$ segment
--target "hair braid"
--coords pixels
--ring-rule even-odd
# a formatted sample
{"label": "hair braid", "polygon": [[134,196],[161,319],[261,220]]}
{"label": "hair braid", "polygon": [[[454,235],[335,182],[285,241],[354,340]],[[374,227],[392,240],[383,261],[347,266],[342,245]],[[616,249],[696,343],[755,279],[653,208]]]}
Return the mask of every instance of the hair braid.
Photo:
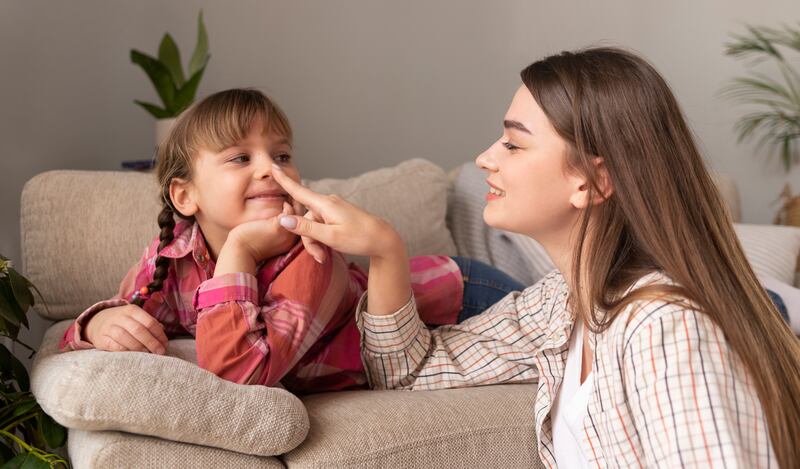
{"label": "hair braid", "polygon": [[[160,241],[157,250],[158,253],[173,241],[175,222],[173,216],[174,212],[170,204],[165,202],[163,207],[158,217],[158,224],[161,229],[159,237]],[[155,263],[155,269],[152,282],[147,285],[148,294],[151,294],[162,289],[164,281],[168,276],[170,259],[159,254],[156,258]],[[137,295],[131,303],[141,307],[147,299],[141,295]]]}

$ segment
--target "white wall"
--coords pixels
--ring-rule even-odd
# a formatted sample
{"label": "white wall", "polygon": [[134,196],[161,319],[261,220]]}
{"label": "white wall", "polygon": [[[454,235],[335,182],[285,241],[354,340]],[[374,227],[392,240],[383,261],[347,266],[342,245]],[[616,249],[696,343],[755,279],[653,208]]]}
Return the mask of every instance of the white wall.
{"label": "white wall", "polygon": [[[155,93],[141,70],[128,61],[130,47],[154,53],[163,32],[171,31],[187,60],[194,46],[197,9],[204,8],[212,58],[198,94],[239,86],[259,86],[274,96],[290,117],[297,135],[297,161],[304,177],[346,176],[421,156],[447,168],[472,159],[499,135],[502,115],[518,83],[518,71],[542,55],[593,44],[620,44],[638,51],[651,60],[672,85],[714,170],[731,174],[740,187],[745,222],[770,222],[775,208],[770,205],[787,179],[800,188],[797,170],[786,176],[777,163],[764,164],[764,154],[755,154],[751,145],[737,145],[732,127],[741,110],[714,96],[725,82],[744,70],[741,64],[723,55],[723,43],[745,23],[772,25],[800,20],[800,2],[793,0],[742,1],[673,1],[607,0],[601,2],[557,1],[294,1],[138,1],[76,0],[69,2],[34,0],[0,0],[0,251],[19,264],[19,197],[24,182],[39,172],[56,168],[116,170],[122,160],[148,158],[152,155],[153,120],[132,102],[133,98],[155,100]],[[38,344],[42,326],[38,323],[29,341]]]}

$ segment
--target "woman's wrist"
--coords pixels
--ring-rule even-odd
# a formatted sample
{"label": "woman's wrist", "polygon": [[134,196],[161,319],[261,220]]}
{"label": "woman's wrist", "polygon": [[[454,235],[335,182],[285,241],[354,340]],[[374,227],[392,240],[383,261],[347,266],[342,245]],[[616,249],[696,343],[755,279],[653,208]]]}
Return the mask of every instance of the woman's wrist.
{"label": "woman's wrist", "polygon": [[367,300],[367,310],[371,315],[380,316],[393,314],[408,302],[412,292],[410,280],[409,262],[404,243],[397,233],[393,231],[392,239],[387,239],[387,245],[380,253],[370,257],[370,266],[368,278],[368,286],[369,294]]}

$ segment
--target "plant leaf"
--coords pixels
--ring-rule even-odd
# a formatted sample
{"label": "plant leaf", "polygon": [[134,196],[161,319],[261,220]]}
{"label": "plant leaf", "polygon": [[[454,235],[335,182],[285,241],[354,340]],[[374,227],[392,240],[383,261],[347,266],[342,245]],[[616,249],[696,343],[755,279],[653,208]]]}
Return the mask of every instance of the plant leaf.
{"label": "plant leaf", "polygon": [[38,406],[38,404],[34,398],[30,400],[22,403],[14,409],[13,415],[17,417],[27,413],[31,410]]}
{"label": "plant leaf", "polygon": [[42,411],[39,418],[39,422],[42,433],[47,443],[50,448],[60,448],[65,444],[67,436],[67,431],[64,427],[54,420],[49,415]]}
{"label": "plant leaf", "polygon": [[7,372],[13,376],[19,386],[21,392],[25,392],[29,391],[29,379],[27,371],[23,364],[6,348],[4,344],[0,344],[0,371]]}
{"label": "plant leaf", "polygon": [[26,451],[19,454],[0,468],[1,469],[49,469],[51,468],[50,464],[32,453]]}
{"label": "plant leaf", "polygon": [[1,319],[18,328],[20,324],[20,320],[16,314],[17,308],[12,307],[7,298],[6,293],[8,287],[0,286],[0,319]]}
{"label": "plant leaf", "polygon": [[176,88],[180,88],[183,84],[185,80],[182,69],[179,50],[171,35],[167,33],[164,36],[160,44],[159,49],[158,59],[169,71]]}
{"label": "plant leaf", "polygon": [[145,110],[158,119],[169,118],[174,116],[171,112],[165,109],[159,107],[153,104],[145,102],[138,100],[134,100],[134,102],[144,108]]}
{"label": "plant leaf", "polygon": [[175,102],[175,106],[178,113],[182,112],[187,107],[191,104],[194,99],[199,83],[203,75],[205,68],[201,68],[192,76],[176,94]]}
{"label": "plant leaf", "polygon": [[139,65],[143,69],[150,79],[163,103],[165,109],[171,110],[173,106],[173,102],[176,89],[171,77],[169,70],[158,60],[148,55],[133,49],[132,48],[130,55],[132,63]]}
{"label": "plant leaf", "polygon": [[206,29],[203,20],[203,13],[201,9],[198,16],[198,32],[196,45],[188,66],[188,75],[193,76],[201,69],[205,68],[209,57],[208,52],[208,39]]}
{"label": "plant leaf", "polygon": [[17,327],[20,323],[26,327],[29,327],[26,314],[20,306],[13,292],[10,277],[9,277],[4,281],[0,280],[0,295],[5,299],[10,311],[15,317],[18,322]]}
{"label": "plant leaf", "polygon": [[23,312],[27,313],[28,309],[34,304],[34,298],[28,286],[29,282],[14,269],[8,269],[8,274],[12,291],[19,305]]}
{"label": "plant leaf", "polygon": [[5,441],[0,439],[0,463],[5,463],[9,461],[15,457],[15,451],[5,443]]}

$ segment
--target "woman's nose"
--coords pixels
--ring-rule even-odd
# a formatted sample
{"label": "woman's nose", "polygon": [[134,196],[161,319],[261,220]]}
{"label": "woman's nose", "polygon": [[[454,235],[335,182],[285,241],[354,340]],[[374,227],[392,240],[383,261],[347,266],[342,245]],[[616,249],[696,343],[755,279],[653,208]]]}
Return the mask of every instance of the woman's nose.
{"label": "woman's nose", "polygon": [[494,156],[493,152],[494,144],[488,148],[476,158],[475,162],[477,166],[481,169],[489,171],[496,171],[497,167]]}

